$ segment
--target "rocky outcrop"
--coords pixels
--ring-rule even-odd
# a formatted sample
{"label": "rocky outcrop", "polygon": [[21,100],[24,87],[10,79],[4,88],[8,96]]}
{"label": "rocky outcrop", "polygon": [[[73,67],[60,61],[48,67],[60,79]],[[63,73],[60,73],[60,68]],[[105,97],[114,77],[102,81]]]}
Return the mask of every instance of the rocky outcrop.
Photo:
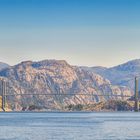
{"label": "rocky outcrop", "polygon": [[[62,110],[64,106],[67,106],[71,104],[75,105],[78,104],[93,104],[98,102],[116,98],[119,99],[124,97],[121,96],[126,95],[131,96],[133,92],[126,87],[121,87],[112,85],[110,81],[95,73],[91,71],[78,67],[74,67],[70,65],[64,60],[46,60],[38,62],[27,61],[11,67],[9,67],[0,71],[0,76],[5,78],[9,84],[8,85],[8,93],[17,96],[7,96],[7,100],[9,104],[13,110],[18,110],[27,109],[29,106],[34,107],[38,107],[44,109],[52,109],[50,110],[60,109]],[[120,97],[112,96],[113,95],[120,95]],[[19,94],[18,96],[15,94]]]}

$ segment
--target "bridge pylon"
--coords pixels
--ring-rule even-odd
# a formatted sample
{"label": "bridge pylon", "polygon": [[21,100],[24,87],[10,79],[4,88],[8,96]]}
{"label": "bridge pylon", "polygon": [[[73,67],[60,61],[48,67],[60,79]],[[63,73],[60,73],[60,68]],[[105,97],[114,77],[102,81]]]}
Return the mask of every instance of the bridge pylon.
{"label": "bridge pylon", "polygon": [[2,103],[2,109],[5,113],[5,109],[6,99],[6,90],[7,92],[6,81],[2,78],[0,78],[1,88],[1,93],[2,98],[1,101],[2,99],[1,103],[2,101],[1,105]]}
{"label": "bridge pylon", "polygon": [[135,112],[138,112],[139,110],[139,92],[138,87],[139,83],[138,85],[139,81],[138,83],[138,77],[135,77],[135,110],[134,108]]}

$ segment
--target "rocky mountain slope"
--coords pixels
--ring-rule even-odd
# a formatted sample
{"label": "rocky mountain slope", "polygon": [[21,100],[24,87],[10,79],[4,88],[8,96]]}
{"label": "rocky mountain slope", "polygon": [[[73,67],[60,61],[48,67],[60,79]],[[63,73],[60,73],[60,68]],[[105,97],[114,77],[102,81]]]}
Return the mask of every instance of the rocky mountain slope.
{"label": "rocky mountain slope", "polygon": [[135,76],[140,76],[140,59],[135,59],[137,60],[130,61],[126,63],[110,68],[97,67],[87,68],[85,69],[89,69],[88,70],[96,73],[108,79],[109,79],[112,84],[117,85],[125,86],[130,87],[133,91],[134,89],[134,80]]}
{"label": "rocky mountain slope", "polygon": [[[38,62],[27,61],[11,67],[9,67],[0,71],[0,76],[5,78],[8,83],[8,94],[21,94],[17,96],[8,96],[7,99],[9,106],[11,106],[12,110],[25,110],[30,107],[32,108],[49,109],[53,110],[58,109],[62,110],[66,106],[73,104],[73,105],[80,104],[93,104],[102,101],[110,99],[122,98],[121,96],[126,95],[131,96],[132,92],[129,88],[122,86],[115,86],[110,83],[110,81],[95,73],[91,71],[78,67],[74,67],[70,65],[64,60],[46,60]],[[111,96],[112,95],[121,95],[119,97]],[[34,94],[32,95],[22,95],[24,94]],[[49,94],[47,95],[40,95],[38,94]],[[98,96],[103,94],[104,96]],[[107,97],[106,95],[111,95]],[[127,99],[126,97],[122,99]]]}

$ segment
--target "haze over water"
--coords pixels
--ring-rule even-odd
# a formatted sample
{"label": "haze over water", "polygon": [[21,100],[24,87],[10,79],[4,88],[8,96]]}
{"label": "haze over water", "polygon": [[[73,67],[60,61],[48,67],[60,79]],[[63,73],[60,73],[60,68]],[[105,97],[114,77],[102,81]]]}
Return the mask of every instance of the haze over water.
{"label": "haze over water", "polygon": [[122,139],[120,140],[127,139],[138,140],[140,137],[139,129],[140,127],[140,113],[136,113],[132,112],[129,113],[125,112],[119,112],[115,113],[1,113],[0,116],[0,140],[95,140],[93,139],[100,140],[107,140]]}

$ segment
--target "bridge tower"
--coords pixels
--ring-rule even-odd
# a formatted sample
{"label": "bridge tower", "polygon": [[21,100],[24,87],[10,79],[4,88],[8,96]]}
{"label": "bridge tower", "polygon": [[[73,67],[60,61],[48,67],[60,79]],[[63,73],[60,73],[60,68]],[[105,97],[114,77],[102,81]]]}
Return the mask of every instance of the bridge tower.
{"label": "bridge tower", "polygon": [[6,97],[6,90],[7,92],[6,84],[7,84],[5,80],[2,78],[0,78],[1,91],[2,101],[2,110],[5,111]]}
{"label": "bridge tower", "polygon": [[138,77],[135,77],[135,112],[138,112],[139,110],[139,91],[138,87],[139,83],[138,85],[139,81],[138,83]]}

